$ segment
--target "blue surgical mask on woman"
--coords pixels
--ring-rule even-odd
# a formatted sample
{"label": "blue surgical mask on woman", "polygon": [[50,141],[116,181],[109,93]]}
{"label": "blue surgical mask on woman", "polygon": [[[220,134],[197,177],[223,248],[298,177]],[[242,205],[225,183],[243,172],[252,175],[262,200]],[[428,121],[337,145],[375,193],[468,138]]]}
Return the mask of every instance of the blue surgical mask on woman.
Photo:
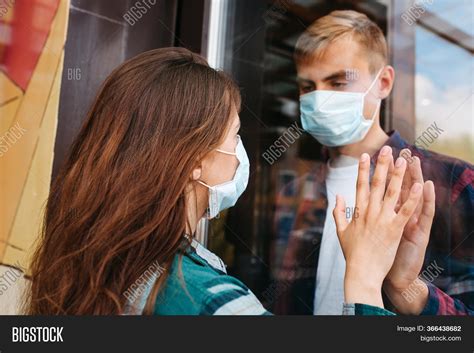
{"label": "blue surgical mask on woman", "polygon": [[233,180],[213,186],[211,186],[199,180],[198,181],[199,183],[205,186],[209,189],[209,201],[207,213],[207,218],[210,219],[214,218],[222,211],[235,205],[238,199],[245,190],[247,186],[249,178],[249,160],[241,139],[238,135],[239,140],[236,147],[236,152],[234,153],[216,149],[218,152],[230,155],[235,155],[239,162],[239,164],[234,175]]}
{"label": "blue surgical mask on woman", "polygon": [[300,96],[300,108],[302,127],[323,145],[332,147],[337,146],[342,146],[361,141],[366,135],[372,125],[377,112],[380,106],[381,100],[379,99],[376,110],[370,120],[366,119],[363,114],[365,97],[376,82],[383,68],[379,71],[368,89],[364,92],[346,92],[323,90],[317,90],[304,94]]}

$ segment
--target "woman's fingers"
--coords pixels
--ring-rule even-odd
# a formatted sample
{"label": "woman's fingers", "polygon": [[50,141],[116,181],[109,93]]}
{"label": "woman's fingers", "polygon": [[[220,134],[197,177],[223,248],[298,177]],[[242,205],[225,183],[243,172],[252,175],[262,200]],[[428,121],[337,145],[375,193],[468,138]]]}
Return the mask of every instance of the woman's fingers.
{"label": "woman's fingers", "polygon": [[383,212],[394,212],[400,195],[403,180],[406,169],[406,165],[407,163],[405,159],[400,156],[396,161],[392,177],[386,191],[383,204]]}
{"label": "woman's fingers", "polygon": [[391,162],[393,158],[392,153],[392,149],[388,146],[384,146],[381,150],[379,154],[374,174],[371,182],[369,202],[368,209],[369,215],[368,213],[369,218],[371,215],[376,217],[380,211],[380,210],[385,192],[386,181],[388,169]]}
{"label": "woman's fingers", "polygon": [[337,233],[340,240],[341,242],[341,234],[347,227],[349,222],[348,221],[346,217],[346,206],[345,201],[343,197],[339,195],[336,195],[336,205],[333,211],[333,214],[335,221]]}
{"label": "woman's fingers", "polygon": [[369,185],[370,163],[370,157],[367,153],[363,153],[360,158],[359,162],[359,166],[357,182],[356,187],[356,198],[355,209],[364,214],[368,204],[369,200]]}
{"label": "woman's fingers", "polygon": [[419,226],[424,234],[429,234],[431,229],[433,219],[435,212],[435,192],[434,185],[432,181],[428,181],[424,183],[423,192],[423,204],[421,213],[419,219]]}
{"label": "woman's fingers", "polygon": [[396,226],[400,228],[404,227],[414,212],[416,208],[422,193],[423,186],[418,183],[414,183],[410,190],[408,198],[402,206],[397,214],[394,221]]}

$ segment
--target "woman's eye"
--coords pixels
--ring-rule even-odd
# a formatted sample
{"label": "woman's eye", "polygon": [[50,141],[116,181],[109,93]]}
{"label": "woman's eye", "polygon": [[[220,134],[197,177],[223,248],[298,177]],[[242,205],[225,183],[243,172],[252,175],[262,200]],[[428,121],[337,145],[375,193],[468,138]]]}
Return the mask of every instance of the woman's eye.
{"label": "woman's eye", "polygon": [[305,87],[300,87],[300,91],[302,94],[307,93],[308,93],[314,90],[314,87],[310,86],[303,86]]}

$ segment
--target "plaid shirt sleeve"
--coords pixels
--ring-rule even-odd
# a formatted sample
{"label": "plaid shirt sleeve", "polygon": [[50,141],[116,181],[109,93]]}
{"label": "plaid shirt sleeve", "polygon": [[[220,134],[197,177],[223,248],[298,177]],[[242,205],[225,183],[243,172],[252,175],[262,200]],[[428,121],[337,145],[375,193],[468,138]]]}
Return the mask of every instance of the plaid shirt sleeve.
{"label": "plaid shirt sleeve", "polygon": [[235,278],[226,275],[222,275],[204,283],[202,287],[206,289],[207,294],[203,301],[200,315],[248,315],[252,316],[269,315],[273,315],[266,310],[254,294],[241,282]]}
{"label": "plaid shirt sleeve", "polygon": [[467,162],[430,151],[416,149],[412,152],[422,160],[423,174],[426,180],[431,180],[435,183],[436,199],[436,211],[430,235],[430,242],[425,259],[425,265],[437,263],[442,269],[438,276],[434,276],[433,280],[427,279],[429,291],[429,298],[421,315],[473,315],[474,311],[474,202],[474,166]]}
{"label": "plaid shirt sleeve", "polygon": [[470,309],[459,300],[451,297],[435,286],[429,283],[428,282],[429,296],[425,307],[420,315],[474,315],[474,311]]}

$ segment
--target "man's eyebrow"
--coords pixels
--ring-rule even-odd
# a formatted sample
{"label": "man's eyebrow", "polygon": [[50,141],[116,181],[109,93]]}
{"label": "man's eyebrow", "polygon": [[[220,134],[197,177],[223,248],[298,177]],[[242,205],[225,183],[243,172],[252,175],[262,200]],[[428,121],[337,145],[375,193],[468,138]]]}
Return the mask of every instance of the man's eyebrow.
{"label": "man's eyebrow", "polygon": [[339,79],[343,78],[346,79],[347,75],[347,70],[342,70],[335,72],[329,75],[322,79],[322,81],[330,81],[335,79]]}
{"label": "man's eyebrow", "polygon": [[312,80],[299,77],[297,77],[297,82],[300,83],[312,83],[310,84],[315,83]]}
{"label": "man's eyebrow", "polygon": [[[321,80],[324,81],[330,81],[336,79],[342,79],[340,78],[346,79],[347,75],[347,70],[343,70],[345,69],[332,73]],[[312,80],[303,78],[301,77],[297,77],[297,82],[300,83],[309,83],[313,84],[314,83]]]}

